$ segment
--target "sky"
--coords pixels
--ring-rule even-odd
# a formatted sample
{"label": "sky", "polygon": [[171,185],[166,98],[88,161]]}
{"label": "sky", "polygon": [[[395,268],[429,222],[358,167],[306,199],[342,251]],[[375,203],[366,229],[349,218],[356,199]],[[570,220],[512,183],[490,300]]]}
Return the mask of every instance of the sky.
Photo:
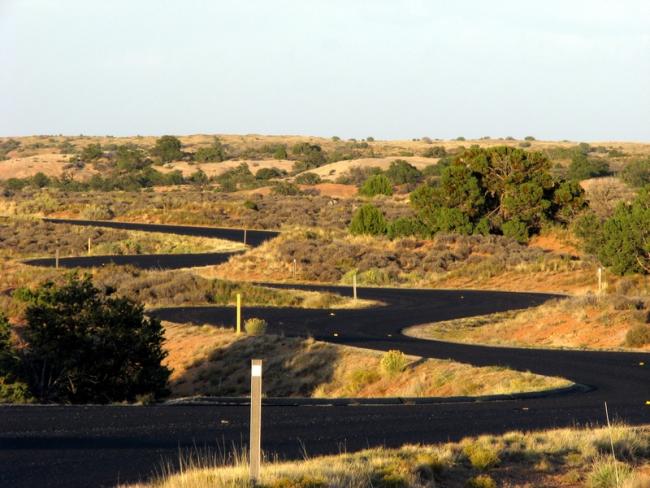
{"label": "sky", "polygon": [[0,137],[37,134],[144,135],[214,133],[319,135],[379,139],[532,136],[542,139],[650,141],[650,3],[646,0],[475,0],[54,0],[0,0]]}

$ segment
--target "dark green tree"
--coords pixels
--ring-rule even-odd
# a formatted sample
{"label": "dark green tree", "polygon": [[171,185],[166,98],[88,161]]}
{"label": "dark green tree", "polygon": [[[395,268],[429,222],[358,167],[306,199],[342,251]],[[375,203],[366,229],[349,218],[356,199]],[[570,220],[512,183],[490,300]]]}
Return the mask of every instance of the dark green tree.
{"label": "dark green tree", "polygon": [[159,158],[162,163],[166,163],[181,159],[183,156],[181,149],[182,145],[180,140],[177,137],[169,135],[165,135],[156,140],[154,148],[150,151],[153,155]]}
{"label": "dark green tree", "polygon": [[385,173],[386,177],[391,181],[393,185],[414,185],[422,180],[422,173],[414,166],[404,160],[399,159],[391,162],[389,168]]}
{"label": "dark green tree", "polygon": [[369,176],[359,189],[359,194],[364,196],[371,197],[378,195],[383,195],[390,196],[393,192],[392,185],[389,179],[384,174],[378,174]]}
{"label": "dark green tree", "polygon": [[97,160],[103,156],[103,152],[100,144],[90,144],[84,147],[81,152],[80,155],[81,160],[85,162]]}
{"label": "dark green tree", "polygon": [[350,233],[357,235],[384,235],[387,231],[387,223],[383,214],[380,209],[370,204],[366,204],[359,208],[354,214],[349,227]]}
{"label": "dark green tree", "polygon": [[294,173],[298,173],[324,165],[327,162],[325,154],[320,145],[305,142],[296,144],[292,148],[292,153],[297,160],[294,164],[293,171]]}
{"label": "dark green tree", "polygon": [[151,164],[151,161],[146,159],[144,152],[141,148],[133,144],[125,144],[117,147],[114,155],[116,167],[120,170],[128,172],[144,169],[146,167]]}
{"label": "dark green tree", "polygon": [[19,361],[18,354],[11,340],[11,328],[4,315],[0,312],[0,403],[8,403],[23,402],[29,399],[29,393],[26,385],[18,380],[17,375],[19,368]]}
{"label": "dark green tree", "polygon": [[115,297],[94,287],[88,275],[82,278],[73,275],[60,287],[49,280],[34,290],[21,290],[16,296],[27,302],[23,335],[26,346],[21,353],[23,375],[33,394],[41,401],[69,402],[74,403],[132,401],[141,395],[163,396],[167,393],[166,386],[170,370],[161,364],[166,354],[162,347],[164,339],[162,327],[159,320],[145,317],[143,307],[128,299]]}
{"label": "dark green tree", "polygon": [[650,184],[650,158],[643,159],[636,159],[627,164],[620,174],[623,181],[633,187],[640,188],[649,184]]}
{"label": "dark green tree", "polygon": [[579,181],[590,178],[611,175],[609,164],[606,160],[598,158],[592,158],[582,151],[576,151],[573,156],[567,172],[568,178]]}
{"label": "dark green tree", "polygon": [[295,178],[295,182],[299,184],[314,185],[320,183],[321,179],[319,175],[315,173],[311,172],[302,173]]}
{"label": "dark green tree", "polygon": [[196,152],[194,156],[195,160],[201,163],[212,162],[219,162],[223,161],[227,159],[226,149],[225,147],[218,138],[214,138],[213,143],[207,147],[199,148]]}

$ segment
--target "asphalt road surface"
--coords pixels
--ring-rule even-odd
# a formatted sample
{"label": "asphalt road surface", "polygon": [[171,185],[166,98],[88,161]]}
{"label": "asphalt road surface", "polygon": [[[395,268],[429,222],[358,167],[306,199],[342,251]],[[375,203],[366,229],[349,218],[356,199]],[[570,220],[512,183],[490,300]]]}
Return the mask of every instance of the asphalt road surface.
{"label": "asphalt road surface", "polygon": [[[563,376],[585,387],[574,391],[539,397],[503,398],[497,401],[462,399],[414,404],[407,399],[375,405],[288,406],[275,403],[263,408],[263,449],[284,458],[301,458],[304,448],[311,455],[361,449],[370,446],[397,446],[407,443],[424,443],[459,439],[467,435],[578,425],[603,424],[605,400],[613,417],[633,424],[650,423],[650,355],[642,353],[618,353],[485,347],[419,340],[401,335],[401,328],[421,323],[532,306],[552,297],[543,294],[470,291],[416,290],[360,288],[360,297],[382,301],[386,306],[371,309],[334,311],[262,308],[244,309],[245,315],[267,318],[272,330],[290,335],[312,334],[317,339],[380,350],[395,349],[424,357],[447,358],[476,365],[500,365],[547,375]],[[0,406],[0,486],[107,486],[149,478],[164,463],[175,464],[181,452],[222,451],[245,446],[248,429],[248,407],[239,405],[221,405],[206,403],[198,405],[114,406]],[[213,324],[233,324],[234,310],[224,307],[163,308],[152,312],[164,319]],[[198,232],[195,227],[165,226],[166,232]],[[349,295],[350,289],[314,286],[308,289],[326,289]],[[82,266],[102,264],[94,258],[83,258]],[[154,230],[146,225],[132,224],[136,230]],[[209,229],[210,236],[223,237],[215,230]]]}

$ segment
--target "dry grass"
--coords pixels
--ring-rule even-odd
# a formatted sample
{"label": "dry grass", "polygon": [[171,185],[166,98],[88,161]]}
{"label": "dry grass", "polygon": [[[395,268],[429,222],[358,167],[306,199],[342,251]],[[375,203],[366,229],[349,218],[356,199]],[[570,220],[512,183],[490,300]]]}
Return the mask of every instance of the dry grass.
{"label": "dry grass", "polygon": [[[292,462],[278,462],[268,461],[263,464],[259,487],[278,488],[285,487],[303,488],[422,487],[447,486],[451,487],[478,486],[530,487],[534,486],[612,488],[617,486],[614,474],[614,464],[609,451],[610,435],[615,447],[620,488],[642,488],[650,485],[650,429],[646,427],[630,427],[616,425],[610,430],[604,428],[560,429],[541,432],[512,432],[499,436],[483,436],[465,439],[459,442],[433,445],[407,445],[397,449],[376,448],[353,453],[313,458]],[[180,473],[171,467],[158,479],[149,484],[140,484],[135,486],[165,488],[250,487],[246,455],[231,456],[191,454],[183,456],[184,462]],[[469,480],[482,480],[483,484],[473,483]]]}
{"label": "dry grass", "polygon": [[[474,344],[509,345],[528,347],[595,349],[630,349],[626,339],[627,332],[636,325],[645,326],[650,320],[650,303],[638,298],[630,298],[615,294],[600,297],[592,296],[574,297],[550,302],[532,309],[442,322],[409,328],[405,333],[418,338],[465,342]],[[650,343],[633,349],[650,350]]]}
{"label": "dry grass", "polygon": [[345,346],[334,345],[309,339],[291,338],[274,335],[255,336],[237,335],[231,330],[206,325],[202,326],[165,323],[167,359],[166,364],[172,368],[171,387],[174,396],[208,395],[221,396],[246,396],[249,390],[247,366],[253,357],[265,359],[265,395],[273,397],[284,396],[327,397],[395,397],[458,396],[504,394],[526,391],[535,391],[567,386],[569,382],[559,378],[552,378],[495,367],[475,367],[450,361],[408,357],[408,363],[403,371],[386,373],[380,365],[383,353]]}

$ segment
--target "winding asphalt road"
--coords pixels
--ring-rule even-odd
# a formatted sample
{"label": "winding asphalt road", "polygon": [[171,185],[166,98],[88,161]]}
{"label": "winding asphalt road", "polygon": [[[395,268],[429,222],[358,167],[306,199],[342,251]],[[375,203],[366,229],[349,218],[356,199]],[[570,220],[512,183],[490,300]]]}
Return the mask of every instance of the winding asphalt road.
{"label": "winding asphalt road", "polygon": [[[266,308],[245,308],[245,314],[267,318],[273,330],[290,335],[312,334],[317,339],[381,350],[394,349],[425,357],[446,358],[476,365],[498,365],[568,378],[586,387],[559,395],[490,399],[427,400],[421,403],[402,398],[351,405],[333,401],[331,407],[317,404],[294,406],[291,401],[270,401],[263,414],[263,449],[287,458],[301,457],[304,449],[310,454],[330,453],[379,445],[396,446],[406,443],[424,443],[458,439],[467,435],[601,423],[605,420],[603,404],[607,400],[611,416],[632,424],[650,423],[650,355],[642,353],[623,353],[497,348],[419,340],[401,335],[401,329],[410,325],[536,305],[552,297],[540,294],[473,291],[419,290],[362,288],[359,296],[384,302],[385,306],[371,309],[334,311]],[[248,407],[207,402],[196,405],[116,406],[20,406],[0,407],[0,486],[109,486],[122,482],[148,478],[164,460],[174,465],[180,451],[208,448],[226,450],[243,445],[248,431]],[[233,310],[225,307],[164,308],[152,312],[163,319],[216,324],[233,323]],[[220,237],[231,231],[181,226],[155,226],[109,222],[112,227],[128,228]],[[308,289],[334,290],[345,295],[349,289],[323,286],[303,286]],[[104,264],[95,258],[79,258],[78,266]],[[174,267],[175,256],[160,258],[160,267]],[[188,266],[201,261],[190,256],[181,257]],[[275,235],[260,231],[258,244]],[[54,260],[32,264],[52,265]],[[87,221],[85,225],[107,225]]]}

